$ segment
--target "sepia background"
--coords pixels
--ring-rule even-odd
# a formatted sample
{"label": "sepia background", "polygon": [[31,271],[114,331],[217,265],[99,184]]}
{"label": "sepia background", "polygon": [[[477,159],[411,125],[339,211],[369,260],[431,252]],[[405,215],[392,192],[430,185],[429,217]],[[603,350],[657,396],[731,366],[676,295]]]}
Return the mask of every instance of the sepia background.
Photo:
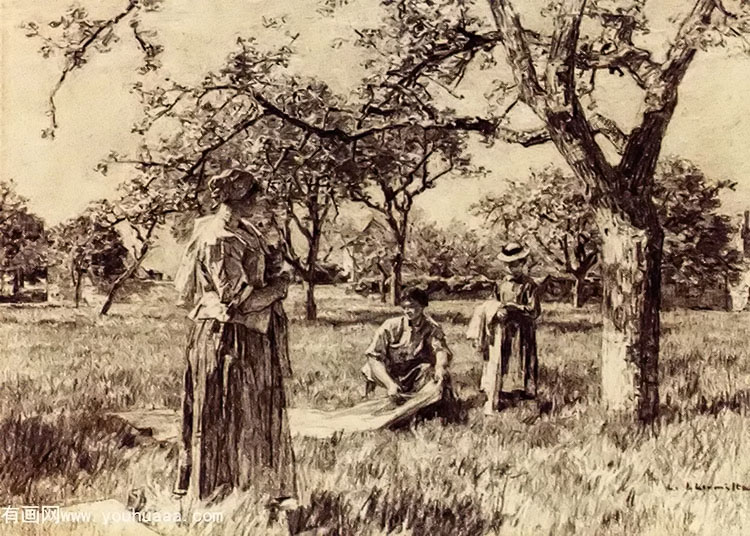
{"label": "sepia background", "polygon": [[[750,427],[746,426],[750,408],[750,229],[732,227],[742,281],[733,288],[726,274],[697,258],[701,276],[664,289],[659,342],[659,420],[644,427],[624,414],[607,412],[602,402],[603,336],[613,323],[602,297],[601,272],[592,274],[580,303],[573,286],[547,286],[537,326],[540,396],[489,416],[482,414],[480,384],[483,362],[465,334],[478,304],[491,297],[497,278],[473,266],[455,277],[414,272],[409,282],[433,287],[429,312],[442,327],[454,356],[450,371],[462,417],[456,422],[427,421],[403,430],[380,429],[322,439],[295,434],[294,444],[308,529],[338,523],[338,535],[412,534],[416,536],[499,534],[741,535],[750,532]],[[106,294],[113,298],[119,271],[103,290],[92,283],[56,296],[37,278],[40,301],[10,299],[0,307],[0,535],[37,533],[3,522],[3,504],[93,505],[105,498],[122,504],[133,490],[143,489],[150,509],[174,510],[175,451],[190,323],[178,305],[172,280],[181,248],[166,228],[144,262],[158,273],[133,272],[110,309],[102,306]],[[49,228],[80,214],[92,200],[116,195],[117,185],[134,174],[126,165],[112,166],[106,177],[94,169],[112,151],[127,155],[139,144],[130,126],[141,117],[140,101],[130,90],[144,57],[124,25],[116,31],[122,39],[107,54],[91,53],[85,68],[73,71],[56,97],[59,128],[53,141],[40,135],[50,124],[48,99],[63,66],[59,57],[41,58],[38,40],[26,38],[21,23],[49,20],[66,11],[72,0],[0,0],[2,72],[0,181],[12,180]],[[353,45],[355,27],[378,22],[382,1],[352,0],[331,18],[317,13],[317,0],[168,0],[161,12],[142,15],[143,27],[157,29],[164,67],[146,77],[199,85],[205,72],[219,68],[240,37],[256,37],[259,46],[293,45],[292,71],[322,77],[336,91],[346,94],[363,76],[361,49]],[[371,276],[292,285],[284,306],[290,320],[289,345],[293,374],[286,384],[290,409],[324,412],[350,408],[362,401],[364,352],[383,321],[401,314],[396,302],[386,304],[383,280]],[[750,165],[747,160],[750,64],[740,53],[721,49],[698,53],[679,89],[679,102],[661,153],[691,160],[709,179],[737,182],[718,209],[734,219],[750,208]],[[486,177],[447,177],[415,200],[425,220],[458,230],[448,248],[439,236],[418,252],[426,260],[461,253],[474,261],[478,234],[464,233],[457,220],[494,234],[481,238],[499,248],[505,244],[468,208],[485,194],[506,192],[508,181],[527,181],[530,171],[552,165],[568,168],[551,143],[529,148],[497,142],[490,148],[473,136],[469,141],[474,162],[488,170]],[[227,504],[229,522],[194,531],[181,527],[157,527],[162,535],[286,534],[267,530],[268,512],[249,494]],[[642,95],[629,78],[605,73],[597,81],[596,100],[628,131],[638,123]],[[492,80],[511,77],[500,62],[490,71],[470,70],[456,97],[438,96],[463,114],[483,114]],[[651,32],[643,37],[659,61],[690,1],[647,1]],[[96,18],[106,19],[125,8],[128,0],[81,0]],[[516,0],[526,26],[541,24],[539,0]],[[514,109],[514,125],[534,126],[533,117]],[[490,268],[504,269],[491,247],[482,260]],[[366,223],[366,211],[348,207],[346,217]],[[309,297],[314,286],[319,306],[311,316]],[[76,268],[58,262],[61,280]],[[41,534],[81,534],[76,526],[65,533],[43,529]],[[375,228],[374,241],[382,247],[384,233]],[[92,534],[109,534],[106,527],[88,527]],[[381,259],[381,248],[359,253]],[[671,233],[687,243],[692,233]],[[573,212],[563,200],[560,212]],[[537,211],[525,216],[537,224]]]}

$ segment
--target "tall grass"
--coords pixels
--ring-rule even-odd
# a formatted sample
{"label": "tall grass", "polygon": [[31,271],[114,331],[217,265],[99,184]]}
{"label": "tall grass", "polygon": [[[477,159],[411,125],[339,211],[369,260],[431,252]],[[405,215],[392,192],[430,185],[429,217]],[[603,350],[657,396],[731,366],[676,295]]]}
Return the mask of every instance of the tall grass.
{"label": "tall grass", "polygon": [[[477,387],[481,365],[463,335],[472,302],[434,302],[431,313],[442,322],[455,355],[453,369],[458,393],[466,410],[465,420],[451,425],[429,420],[407,429],[317,440],[298,439],[295,446],[306,507],[297,513],[294,522],[299,529],[327,525],[333,534],[475,535],[480,534],[745,534],[750,527],[750,491],[694,487],[750,485],[750,458],[744,453],[750,442],[746,414],[750,401],[749,314],[683,311],[665,313],[661,366],[662,418],[656,426],[643,430],[626,418],[605,415],[597,406],[599,326],[595,309],[577,311],[558,305],[547,307],[539,329],[541,388],[540,400],[522,403],[490,418],[481,415]],[[163,303],[118,305],[111,316],[101,319],[88,309],[38,308],[0,310],[0,357],[4,366],[0,384],[0,502],[7,504],[48,504],[125,495],[131,487],[145,487],[150,499],[167,501],[173,477],[174,449],[151,442],[106,415],[107,411],[154,407],[179,408],[186,325],[182,313]],[[296,291],[288,302],[294,375],[288,386],[292,405],[334,409],[357,402],[362,396],[360,373],[362,355],[377,324],[394,311],[380,303],[323,287],[320,322],[302,322],[303,302]],[[220,525],[191,529],[197,534],[263,534],[281,530],[267,527],[263,510],[250,496],[237,497],[233,516]]]}

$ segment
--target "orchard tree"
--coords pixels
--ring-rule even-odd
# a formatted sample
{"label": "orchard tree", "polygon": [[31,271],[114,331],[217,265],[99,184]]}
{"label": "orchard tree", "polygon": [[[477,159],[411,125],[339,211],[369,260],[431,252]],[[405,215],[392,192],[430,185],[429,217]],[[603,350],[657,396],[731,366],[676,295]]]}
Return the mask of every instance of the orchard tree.
{"label": "orchard tree", "polygon": [[503,243],[494,236],[482,236],[477,230],[469,228],[464,222],[453,221],[446,227],[439,226],[436,222],[419,219],[412,223],[407,246],[409,265],[416,273],[447,278],[458,276],[490,276],[495,273],[498,263],[496,258]]}
{"label": "orchard tree", "polygon": [[388,288],[393,262],[393,253],[396,249],[393,235],[387,223],[382,222],[382,216],[376,215],[369,220],[364,228],[358,220],[354,219],[339,218],[336,223],[337,232],[343,241],[343,247],[349,250],[349,254],[353,257],[357,276],[378,277],[378,290],[381,302],[386,303],[388,294]]}
{"label": "orchard tree", "polygon": [[[281,209],[279,222],[285,247],[287,260],[303,280],[306,288],[306,320],[316,320],[318,311],[315,295],[316,280],[321,271],[325,234],[330,229],[332,221],[338,212],[338,203],[344,192],[344,164],[349,158],[349,151],[341,144],[316,135],[311,131],[284,119],[273,116],[264,119],[247,131],[247,137],[255,141],[257,149],[240,152],[254,161],[249,166],[265,184],[269,196]],[[341,120],[341,111],[345,104],[319,81],[290,79],[285,93],[278,95],[277,99],[287,111],[306,119],[310,124],[325,130]]]}
{"label": "orchard tree", "polygon": [[[173,134],[142,146],[137,157],[126,157],[113,153],[102,165],[105,169],[114,164],[131,164],[143,171],[157,169],[171,178],[172,184],[186,192],[184,208],[192,217],[206,211],[206,178],[213,171],[231,166],[240,167],[253,174],[263,185],[269,216],[265,232],[280,234],[286,259],[306,284],[306,316],[308,320],[317,319],[315,284],[321,269],[321,250],[324,230],[336,213],[344,162],[350,158],[348,149],[339,142],[317,134],[309,128],[325,130],[347,120],[342,103],[325,85],[317,81],[289,76],[283,71],[289,52],[284,50],[269,54],[260,53],[248,41],[240,40],[238,48],[219,71],[207,74],[202,84],[192,87],[175,84],[148,90],[139,85],[136,89],[145,105],[145,116],[133,129],[146,135],[160,122],[178,125]],[[285,116],[264,111],[256,98],[257,87],[264,88],[273,84],[285,88],[276,95],[276,101],[287,113],[307,118],[304,128]],[[158,183],[148,186],[156,191],[164,187]]]}
{"label": "orchard tree", "polygon": [[4,281],[4,273],[11,273],[13,277],[13,295],[17,294],[23,286],[25,277],[45,269],[47,264],[48,245],[43,221],[37,216],[29,212],[26,199],[16,193],[14,182],[0,181],[0,271]]}
{"label": "orchard tree", "polygon": [[[595,266],[601,249],[601,239],[596,224],[594,211],[585,201],[585,188],[572,176],[557,168],[548,168],[540,172],[533,172],[527,181],[512,182],[501,195],[487,196],[474,206],[474,211],[509,238],[521,238],[529,243],[548,270],[569,275],[575,278],[573,303],[580,306],[582,282]],[[695,165],[684,159],[669,157],[657,166],[653,196],[657,209],[659,221],[665,232],[664,252],[661,271],[664,282],[708,287],[725,283],[739,272],[740,253],[731,246],[735,231],[728,216],[718,213],[721,192],[734,189],[734,184],[726,180],[711,181]]]}
{"label": "orchard tree", "polygon": [[[419,124],[430,128],[476,130],[487,136],[526,146],[550,142],[557,148],[576,176],[586,185],[603,243],[600,264],[604,284],[602,353],[602,399],[609,408],[634,411],[643,422],[655,419],[659,408],[658,369],[661,287],[660,267],[664,237],[652,197],[655,170],[665,133],[676,108],[679,87],[699,49],[727,44],[728,40],[747,33],[750,9],[746,2],[735,2],[727,10],[720,0],[691,0],[687,14],[676,13],[677,26],[661,60],[645,48],[640,37],[651,29],[644,10],[646,0],[624,0],[615,3],[598,0],[555,0],[540,11],[550,21],[545,29],[526,28],[512,0],[463,1],[447,0],[382,0],[386,14],[380,27],[359,30],[361,43],[377,53],[366,59],[371,77],[364,86],[367,96],[357,123],[321,128],[286,112],[253,82],[250,90],[258,109],[282,118],[328,139],[338,139],[355,151],[357,142],[378,132]],[[107,20],[92,20],[83,12],[69,12],[53,24],[62,30],[61,42],[41,33],[39,24],[27,25],[27,34],[43,39],[44,54],[60,48],[65,56],[61,76],[51,95],[52,113],[55,94],[70,72],[82,67],[93,50],[109,48],[115,27],[129,20],[136,41],[145,54],[144,70],[154,68],[160,47],[141,29],[139,16],[161,4],[155,0],[131,0],[120,13]],[[512,80],[498,83],[491,98],[508,96],[490,118],[459,118],[451,108],[434,106],[432,97],[435,86],[454,92],[474,63],[491,67],[491,50],[499,47]],[[641,113],[635,128],[625,130],[597,106],[596,79],[605,73],[628,75],[642,92]],[[539,128],[519,131],[507,122],[509,110],[521,104],[541,122]],[[604,151],[611,146],[619,155],[608,159]],[[338,0],[328,0],[326,8],[342,3]],[[540,12],[537,4],[523,7]],[[240,132],[244,118],[238,115]],[[489,7],[486,15],[478,7]]]}
{"label": "orchard tree", "polygon": [[572,298],[574,307],[583,306],[583,282],[597,263],[600,250],[600,239],[595,220],[595,213],[586,202],[585,191],[580,182],[559,168],[548,168],[538,172],[532,172],[528,180],[510,183],[502,194],[486,196],[472,208],[474,213],[484,217],[492,227],[500,230],[507,239],[523,239],[533,250],[536,257],[550,271],[565,274],[574,279]]}
{"label": "orchard tree", "polygon": [[[290,46],[262,52],[252,39],[239,38],[238,51],[230,55],[226,64],[219,71],[206,73],[200,84],[187,85],[173,80],[155,86],[142,79],[132,87],[143,103],[144,118],[132,127],[134,132],[146,138],[158,130],[157,142],[146,141],[135,157],[112,154],[104,169],[115,162],[132,164],[143,170],[158,168],[183,179],[191,192],[204,192],[207,171],[230,159],[240,161],[264,180],[276,206],[286,207],[282,230],[289,240],[292,227],[308,241],[305,253],[295,252],[287,239],[287,256],[308,285],[308,318],[315,317],[314,282],[321,233],[335,199],[333,183],[336,176],[346,175],[346,185],[362,203],[374,203],[359,181],[371,181],[389,195],[387,182],[408,182],[414,187],[394,194],[398,208],[384,201],[381,209],[390,214],[394,232],[403,244],[412,197],[418,195],[415,178],[427,189],[448,170],[439,171],[432,178],[430,165],[442,155],[450,167],[464,165],[456,153],[457,143],[449,141],[446,134],[469,130],[485,132],[489,122],[476,118],[456,117],[443,122],[433,119],[415,124],[411,113],[420,100],[418,96],[393,100],[390,110],[378,110],[366,103],[374,99],[369,83],[352,90],[353,102],[337,99],[322,83],[290,74],[287,68],[292,52]],[[124,10],[107,20],[92,19],[84,8],[71,8],[60,19],[50,22],[47,29],[37,23],[26,24],[27,35],[41,40],[43,55],[63,54],[62,74],[50,95],[51,126],[42,135],[53,138],[57,126],[55,98],[70,73],[82,68],[92,54],[110,51],[118,27],[129,22],[137,45],[145,51],[144,74],[156,69],[161,46],[155,43],[156,33],[142,29],[140,16],[160,8],[161,0],[131,1]],[[400,170],[389,169],[390,177],[381,180],[359,172],[362,162],[383,158],[372,138],[376,136],[409,145],[398,159]],[[403,254],[394,256],[393,302],[397,300]],[[172,127],[173,135],[162,135]],[[414,131],[419,130],[419,140],[415,140]],[[371,163],[363,166],[371,172]]]}
{"label": "orchard tree", "polygon": [[733,190],[736,184],[726,180],[711,180],[695,165],[687,160],[671,156],[658,164],[653,194],[658,207],[658,217],[664,228],[665,234],[662,274],[664,280],[671,283],[709,288],[713,286],[724,285],[738,275],[741,269],[742,254],[732,244],[737,231],[729,216],[717,212],[721,204],[720,194]]}
{"label": "orchard tree", "polygon": [[138,175],[120,185],[121,196],[117,201],[101,204],[97,217],[100,224],[114,228],[119,225],[127,226],[134,241],[132,248],[132,260],[126,267],[112,282],[107,292],[106,298],[100,310],[100,315],[107,315],[119,291],[125,283],[137,273],[146,257],[153,247],[155,238],[155,231],[169,223],[169,216],[192,209],[191,198],[181,189],[179,184],[170,181],[169,177],[157,170],[150,174]]}
{"label": "orchard tree", "polygon": [[[593,0],[555,0],[540,11],[549,22],[544,29],[526,28],[518,11],[521,3],[510,0],[487,0],[492,24],[467,2],[409,0],[396,3],[384,2],[392,10],[384,25],[367,33],[372,49],[388,51],[387,80],[380,88],[386,101],[393,86],[426,94],[430,79],[455,85],[464,79],[470,64],[496,47],[501,49],[504,62],[513,79],[497,83],[492,100],[501,95],[494,135],[502,140],[526,146],[552,142],[585,188],[603,242],[599,263],[603,281],[603,329],[601,359],[602,399],[610,409],[633,411],[644,422],[653,421],[659,409],[658,368],[660,330],[661,262],[664,237],[653,196],[655,171],[664,138],[678,102],[678,89],[699,50],[729,44],[749,31],[750,4],[734,1],[730,11],[718,0],[691,0],[687,12],[675,12],[676,29],[661,60],[641,44],[641,37],[650,31],[644,0],[609,2]],[[634,128],[627,130],[598,106],[597,79],[608,74],[628,78],[641,90],[641,113]],[[535,115],[541,127],[529,130],[516,130],[507,120],[509,110],[520,105]]]}
{"label": "orchard tree", "polygon": [[108,201],[98,201],[90,204],[82,214],[58,225],[51,230],[52,244],[59,264],[67,263],[76,308],[80,303],[83,279],[86,273],[100,281],[113,281],[127,269],[125,265],[128,251],[119,232],[107,217],[113,210]]}
{"label": "orchard tree", "polygon": [[451,173],[468,175],[474,172],[465,153],[465,139],[460,133],[452,131],[430,130],[417,126],[383,131],[360,142],[353,164],[357,167],[349,176],[354,179],[349,188],[349,198],[381,214],[390,229],[394,248],[392,252],[389,281],[390,304],[399,305],[411,211],[418,196],[435,187],[439,179]]}

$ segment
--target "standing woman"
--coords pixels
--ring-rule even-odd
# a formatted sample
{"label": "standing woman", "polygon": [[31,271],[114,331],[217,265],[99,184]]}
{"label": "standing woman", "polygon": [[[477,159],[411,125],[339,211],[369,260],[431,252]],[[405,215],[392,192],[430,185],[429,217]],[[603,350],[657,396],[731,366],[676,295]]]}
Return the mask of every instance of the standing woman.
{"label": "standing woman", "polygon": [[175,492],[203,500],[220,500],[234,489],[246,490],[251,487],[272,497],[295,497],[296,491],[293,450],[287,418],[283,378],[290,373],[288,353],[288,323],[283,307],[290,279],[283,269],[282,248],[272,239],[271,226],[263,226],[258,200],[260,185],[250,174],[241,170],[231,169],[214,177],[209,184],[215,210],[213,215],[196,220],[194,231],[175,282],[184,304],[191,308],[189,316],[193,323],[186,354],[182,431],[182,453]]}
{"label": "standing woman", "polygon": [[503,408],[503,399],[533,398],[537,395],[538,372],[536,330],[536,321],[541,312],[537,285],[526,272],[526,263],[529,253],[527,248],[517,243],[509,243],[503,247],[498,259],[506,264],[509,274],[495,284],[495,299],[477,307],[467,332],[467,337],[473,339],[484,361],[481,388],[487,396],[484,412],[489,415]]}

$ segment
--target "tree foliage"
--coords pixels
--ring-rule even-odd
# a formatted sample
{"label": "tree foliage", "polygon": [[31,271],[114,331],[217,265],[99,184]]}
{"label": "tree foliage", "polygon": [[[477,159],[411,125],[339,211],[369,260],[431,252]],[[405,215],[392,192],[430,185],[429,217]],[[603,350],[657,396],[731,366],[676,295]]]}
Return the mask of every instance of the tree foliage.
{"label": "tree foliage", "polygon": [[57,263],[66,267],[72,285],[75,289],[75,299],[78,304],[83,275],[89,274],[95,283],[106,285],[112,282],[125,271],[128,251],[119,232],[107,218],[112,209],[108,201],[98,201],[90,204],[83,213],[56,226],[51,231],[51,235]]}
{"label": "tree foliage", "polygon": [[503,243],[500,237],[481,233],[461,222],[453,221],[447,227],[442,227],[433,221],[416,220],[412,225],[407,246],[409,269],[416,274],[449,278],[459,276],[483,276],[492,277],[498,275],[500,266],[497,257]]}
{"label": "tree foliage", "polygon": [[[527,180],[508,183],[508,188],[500,195],[486,196],[472,208],[506,239],[522,240],[528,243],[549,272],[566,274],[581,280],[595,267],[601,248],[601,241],[592,207],[586,203],[586,189],[571,175],[558,168],[547,168],[538,172],[533,172]],[[653,193],[660,223],[665,231],[664,255],[661,274],[666,282],[710,287],[722,283],[727,275],[732,276],[739,270],[740,255],[731,245],[737,231],[732,225],[729,217],[718,212],[722,192],[733,189],[735,184],[725,180],[711,181],[700,169],[685,159],[670,156],[658,165]]]}
{"label": "tree foliage", "polygon": [[29,211],[27,205],[27,200],[16,193],[14,182],[0,181],[0,269],[5,272],[12,272],[21,277],[32,274],[46,268],[48,260],[48,243],[43,220]]}
{"label": "tree foliage", "polygon": [[348,176],[348,195],[350,199],[367,207],[381,215],[391,231],[393,248],[390,256],[391,294],[392,303],[398,303],[403,265],[408,262],[406,246],[409,232],[409,220],[415,200],[418,196],[433,188],[442,177],[453,173],[461,177],[467,177],[480,171],[472,168],[465,150],[466,140],[464,135],[454,131],[432,130],[414,126],[380,132],[360,142]]}
{"label": "tree foliage", "polygon": [[582,281],[596,264],[601,246],[593,209],[586,202],[586,192],[578,180],[558,168],[547,168],[533,173],[526,181],[510,182],[503,194],[486,196],[472,208],[475,213],[482,216],[506,240],[521,240],[531,247],[537,259],[551,272],[564,274]]}
{"label": "tree foliage", "polygon": [[[745,36],[750,29],[750,4],[744,1],[692,0],[687,9],[675,9],[674,27],[658,56],[641,43],[653,27],[647,16],[646,0],[553,0],[541,2],[542,25],[529,28],[516,10],[522,3],[509,0],[398,0],[380,0],[387,14],[376,28],[357,28],[360,44],[372,50],[367,67],[373,77],[350,91],[350,107],[331,115],[335,126],[326,127],[290,112],[282,97],[271,97],[284,92],[284,84],[263,85],[263,76],[237,77],[234,85],[247,100],[247,112],[237,111],[233,124],[218,135],[211,128],[199,154],[181,162],[182,172],[193,177],[215,150],[237,137],[260,118],[271,115],[322,139],[340,141],[351,151],[354,162],[361,142],[382,132],[416,126],[426,129],[473,131],[488,137],[527,146],[551,142],[587,190],[605,243],[600,260],[605,288],[603,358],[609,365],[602,367],[603,396],[610,406],[624,408],[635,403],[641,420],[652,420],[659,406],[658,381],[660,266],[664,235],[653,199],[654,175],[665,135],[677,105],[678,90],[699,49],[738,45],[747,49]],[[93,50],[106,51],[109,35],[124,21],[133,21],[158,3],[132,0],[112,19],[93,21],[84,14],[75,24],[83,39],[67,36],[63,40],[64,68],[49,100],[54,126],[54,96],[70,71],[81,68]],[[451,96],[473,66],[492,67],[494,48],[502,51],[504,68],[486,99],[492,106],[488,117],[463,117],[434,98],[438,87]],[[640,111],[633,125],[618,124],[609,111],[600,109],[596,83],[605,74],[628,78],[641,90]],[[509,112],[519,105],[536,117],[539,126],[528,130],[511,124]],[[149,51],[157,51],[134,27],[134,36],[149,60]],[[321,10],[333,13],[342,2],[323,0]],[[35,38],[48,39],[37,24],[28,31]],[[197,97],[213,88],[209,87],[188,89]],[[524,3],[523,9],[539,11],[539,4]],[[74,17],[69,14],[62,19],[63,26]]]}
{"label": "tree foliage", "polygon": [[657,199],[659,218],[665,230],[665,253],[662,270],[665,281],[708,288],[712,286],[725,284],[725,277],[734,278],[740,269],[741,254],[732,244],[738,230],[732,223],[730,217],[717,211],[721,204],[721,194],[734,189],[735,184],[726,180],[711,180],[694,164],[684,159],[671,157],[659,163],[653,196]]}

